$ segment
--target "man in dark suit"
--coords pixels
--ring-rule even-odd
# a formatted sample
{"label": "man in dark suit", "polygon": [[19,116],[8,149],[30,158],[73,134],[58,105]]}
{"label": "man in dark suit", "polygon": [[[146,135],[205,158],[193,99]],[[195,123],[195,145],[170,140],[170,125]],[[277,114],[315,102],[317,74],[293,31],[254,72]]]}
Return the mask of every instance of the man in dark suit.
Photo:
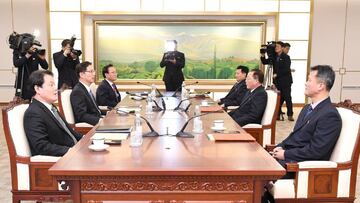
{"label": "man in dark suit", "polygon": [[71,47],[72,41],[70,39],[66,39],[61,42],[62,47],[62,50],[53,54],[53,58],[56,69],[57,67],[58,73],[58,89],[65,88],[72,88],[78,83],[78,79],[76,75],[75,70],[76,65],[80,63],[78,55],[75,54],[70,50],[74,47]]}
{"label": "man in dark suit", "polygon": [[35,46],[32,46],[27,52],[23,53],[17,50],[13,50],[13,62],[14,66],[18,68],[17,77],[16,76],[15,87],[16,89],[15,96],[19,96],[25,100],[30,100],[32,96],[32,92],[29,86],[28,82],[29,77],[31,73],[37,70],[39,70],[39,65],[44,69],[48,69],[48,64],[46,60],[45,52],[40,54],[36,52],[36,50]]}
{"label": "man in dark suit", "polygon": [[104,66],[102,72],[104,79],[98,87],[96,93],[96,100],[98,104],[98,105],[103,106],[115,107],[121,100],[121,98],[120,94],[117,89],[115,82],[117,78],[116,68],[111,64],[107,64],[109,65]]}
{"label": "man in dark suit", "polygon": [[342,123],[341,118],[337,110],[332,104],[329,96],[329,92],[333,85],[335,78],[335,74],[331,67],[326,65],[320,65],[318,66],[312,67],[306,83],[305,94],[311,98],[311,103],[305,106],[300,113],[292,133],[273,150],[273,155],[285,168],[286,162],[296,162],[310,160],[329,160],[334,147],[340,134]]}
{"label": "man in dark suit", "polygon": [[182,67],[183,69],[185,65],[185,57],[183,53],[178,51],[177,50],[177,41],[175,40],[169,40],[173,42],[173,50],[167,52],[163,54],[162,61],[161,59],[160,66],[161,68],[166,67],[165,70],[163,78],[166,87],[166,91],[174,91],[181,87],[181,85],[184,80],[184,76],[182,71]]}
{"label": "man in dark suit", "polygon": [[254,69],[249,72],[246,78],[246,84],[248,90],[246,94],[243,98],[238,108],[228,114],[241,126],[251,123],[255,123],[260,124],[266,107],[267,101],[267,94],[262,85],[264,79],[264,75],[262,71],[258,69]]}
{"label": "man in dark suit", "polygon": [[282,106],[285,100],[286,103],[288,120],[290,121],[294,121],[293,114],[293,107],[291,95],[291,86],[293,82],[290,66],[291,66],[291,61],[289,56],[283,52],[284,43],[280,42],[276,42],[275,50],[276,56],[275,55],[273,59],[265,59],[265,54],[261,54],[261,60],[263,64],[267,64],[272,63],[269,61],[272,61],[273,65],[273,76],[274,80],[273,82],[278,90],[280,91],[280,108],[278,118],[280,121],[281,109]]}
{"label": "man in dark suit", "polygon": [[75,123],[84,122],[88,123],[92,125],[96,125],[99,121],[101,117],[101,111],[98,106],[96,102],[95,97],[91,91],[90,86],[95,80],[95,71],[91,63],[87,61],[81,63],[76,66],[76,73],[79,78],[79,82],[75,86],[72,91],[70,97],[71,104],[73,109],[75,119]]}
{"label": "man in dark suit", "polygon": [[26,111],[24,117],[24,127],[27,138],[29,142],[32,155],[39,155],[62,156],[73,146],[80,140],[82,136],[73,130],[68,124],[59,114],[56,107],[52,104],[57,101],[57,88],[55,84],[52,72],[39,70],[32,73],[29,78],[32,93],[36,92],[29,107]]}
{"label": "man in dark suit", "polygon": [[218,102],[219,105],[223,105],[224,107],[231,106],[238,106],[241,102],[242,98],[243,98],[247,91],[247,89],[245,81],[247,75],[249,71],[248,67],[240,65],[239,67],[238,65],[235,75],[236,81],[237,81],[226,96],[225,97],[220,99]]}

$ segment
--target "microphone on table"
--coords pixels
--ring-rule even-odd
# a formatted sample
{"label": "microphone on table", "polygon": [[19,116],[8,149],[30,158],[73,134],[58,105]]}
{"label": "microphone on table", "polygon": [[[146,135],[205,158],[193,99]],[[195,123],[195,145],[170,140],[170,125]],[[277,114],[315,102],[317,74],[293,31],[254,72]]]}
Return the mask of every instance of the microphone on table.
{"label": "microphone on table", "polygon": [[195,98],[187,98],[182,100],[181,100],[177,106],[173,109],[174,111],[177,110],[186,110],[181,108],[180,109],[181,104],[185,101],[190,100]]}
{"label": "microphone on table", "polygon": [[161,98],[162,101],[163,111],[167,110],[166,109],[166,104],[164,100],[164,97]]}
{"label": "microphone on table", "polygon": [[[141,115],[139,115],[141,119],[142,118],[145,121],[150,130],[151,131],[142,135],[144,137],[156,137],[160,135],[154,130],[152,126],[146,118]],[[135,111],[128,111],[130,112],[121,110],[118,108],[117,107],[117,111],[123,113],[134,116]]]}
{"label": "microphone on table", "polygon": [[190,121],[195,118],[198,117],[204,116],[210,114],[214,112],[210,112],[208,113],[201,114],[194,116],[193,116],[187,120],[181,129],[176,135],[178,137],[188,138],[192,138],[194,137],[191,133],[185,132],[184,131]]}
{"label": "microphone on table", "polygon": [[[183,86],[179,86],[172,95],[172,97],[176,97],[177,92],[179,92],[179,91],[182,87]],[[187,86],[193,85],[196,84],[200,83],[197,81],[192,83],[191,83],[187,85],[184,86]]]}
{"label": "microphone on table", "polygon": [[154,99],[153,102],[154,102],[156,106],[154,108],[153,106],[153,111],[158,112],[159,111],[163,111],[164,109],[160,107],[156,101]]}
{"label": "microphone on table", "polygon": [[[155,85],[155,89],[158,94],[158,95],[155,96],[157,97],[163,97],[163,95]],[[139,84],[153,88],[152,87],[152,86],[141,82],[137,81],[137,84]]]}

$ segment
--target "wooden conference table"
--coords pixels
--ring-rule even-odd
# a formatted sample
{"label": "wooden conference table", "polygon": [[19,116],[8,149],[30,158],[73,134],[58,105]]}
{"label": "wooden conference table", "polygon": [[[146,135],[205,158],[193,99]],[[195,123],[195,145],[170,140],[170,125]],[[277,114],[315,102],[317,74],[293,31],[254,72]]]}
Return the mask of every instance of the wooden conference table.
{"label": "wooden conference table", "polygon": [[[178,132],[193,112],[193,106],[200,103],[202,99],[191,99],[192,107],[188,114],[178,111],[167,110],[163,112],[155,112],[149,117],[145,116],[145,100],[135,101],[127,97],[118,105],[142,105],[141,114],[146,117],[159,134],[168,134],[157,137],[145,137],[142,147],[129,147],[129,138],[120,145],[112,145],[106,151],[98,152],[91,151],[88,147],[91,143],[90,137],[94,134],[94,129],[84,136],[81,141],[49,170],[49,174],[53,176],[58,180],[65,180],[69,182],[72,197],[75,203],[86,202],[144,201],[157,202],[181,202],[202,201],[207,202],[224,200],[230,202],[255,202],[260,203],[265,181],[278,179],[285,174],[285,170],[256,142],[217,142],[209,141],[206,134],[213,133],[210,128],[214,119],[223,119],[228,131],[236,130],[243,131],[231,118],[226,112],[209,114],[202,117],[204,132],[192,138],[182,138],[170,135]],[[130,115],[120,115],[111,110],[99,125],[111,125],[123,123],[133,124],[135,118]],[[179,102],[178,98],[166,97],[165,102],[168,109],[174,108]],[[192,132],[192,120],[184,131]],[[148,128],[143,121],[143,133],[147,132]]]}

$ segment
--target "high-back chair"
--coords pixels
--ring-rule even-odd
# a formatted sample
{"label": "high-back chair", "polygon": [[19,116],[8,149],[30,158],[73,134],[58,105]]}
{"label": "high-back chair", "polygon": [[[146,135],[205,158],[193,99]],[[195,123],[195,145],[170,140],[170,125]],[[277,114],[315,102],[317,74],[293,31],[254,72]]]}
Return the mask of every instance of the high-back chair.
{"label": "high-back chair", "polygon": [[3,127],[8,148],[10,160],[11,176],[12,185],[13,203],[18,203],[22,200],[55,201],[70,199],[70,195],[69,191],[60,191],[57,181],[52,177],[48,175],[48,170],[60,157],[38,155],[36,156],[32,156],[27,138],[24,130],[23,123],[24,114],[29,105],[29,104],[22,101],[20,102],[11,102],[7,107],[2,109],[3,123]]}
{"label": "high-back chair", "polygon": [[72,89],[65,89],[61,91],[59,91],[58,96],[58,101],[60,114],[63,116],[70,126],[74,128],[74,130],[82,134],[85,134],[93,128],[93,125],[84,122],[80,123],[75,123],[75,120],[73,111],[70,99],[70,94],[71,96]]}
{"label": "high-back chair", "polygon": [[276,143],[275,142],[276,120],[278,114],[280,102],[280,97],[279,93],[275,90],[271,89],[267,90],[266,89],[267,95],[267,104],[262,119],[261,124],[248,124],[244,126],[243,125],[244,130],[250,134],[256,139],[259,144],[265,147],[267,145]]}
{"label": "high-back chair", "polygon": [[342,127],[341,132],[329,161],[306,161],[295,163],[287,164],[287,171],[296,173],[295,179],[282,179],[275,182],[272,192],[277,203],[286,202],[353,202],[355,198],[355,192],[359,152],[360,122],[360,108],[354,105],[346,106],[339,104],[337,108],[342,120]]}

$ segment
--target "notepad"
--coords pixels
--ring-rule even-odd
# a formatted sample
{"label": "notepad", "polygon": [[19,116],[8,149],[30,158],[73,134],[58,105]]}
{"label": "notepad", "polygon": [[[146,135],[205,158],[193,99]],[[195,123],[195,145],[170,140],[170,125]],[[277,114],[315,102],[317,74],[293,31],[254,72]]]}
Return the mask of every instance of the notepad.
{"label": "notepad", "polygon": [[212,134],[207,134],[209,140],[212,141],[228,141],[245,142],[251,142],[256,141],[254,137],[247,133],[235,133],[237,134],[231,133],[214,133]]}
{"label": "notepad", "polygon": [[223,110],[221,106],[200,106],[201,113],[202,112],[223,112]]}
{"label": "notepad", "polygon": [[114,144],[117,143],[121,143],[122,140],[126,140],[128,137],[130,133],[106,133],[96,132],[93,136],[93,137],[96,136],[101,136],[105,138],[105,143],[111,143],[109,144],[114,143]]}
{"label": "notepad", "polygon": [[96,132],[109,133],[127,133],[131,132],[132,128],[132,126],[128,125],[105,125],[101,126],[101,125],[97,127]]}

